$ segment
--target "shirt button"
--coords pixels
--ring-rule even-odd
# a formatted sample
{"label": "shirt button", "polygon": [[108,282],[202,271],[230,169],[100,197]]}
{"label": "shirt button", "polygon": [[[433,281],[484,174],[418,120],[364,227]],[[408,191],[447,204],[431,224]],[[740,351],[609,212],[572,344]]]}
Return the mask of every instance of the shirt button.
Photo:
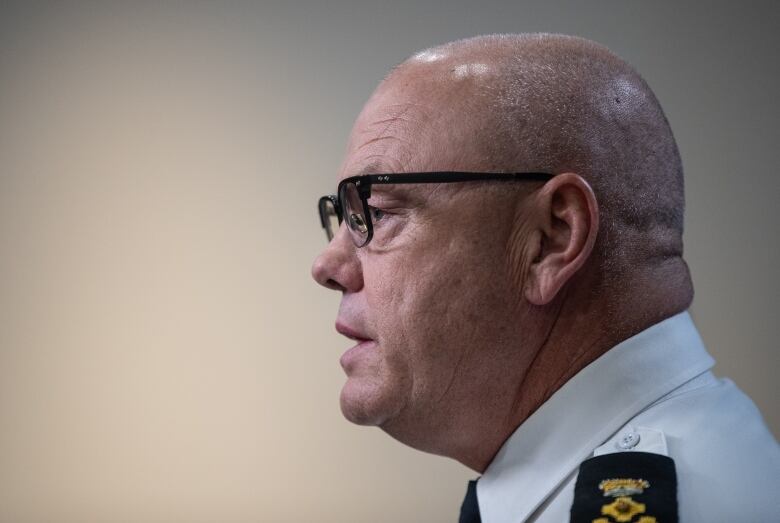
{"label": "shirt button", "polygon": [[640,441],[640,435],[635,432],[629,432],[618,439],[616,443],[617,447],[622,450],[629,450],[637,446]]}

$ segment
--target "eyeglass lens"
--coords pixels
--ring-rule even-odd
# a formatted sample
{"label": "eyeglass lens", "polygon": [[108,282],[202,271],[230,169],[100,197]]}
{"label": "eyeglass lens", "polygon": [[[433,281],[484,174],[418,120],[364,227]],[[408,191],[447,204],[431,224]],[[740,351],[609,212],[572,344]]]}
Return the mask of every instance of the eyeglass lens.
{"label": "eyeglass lens", "polygon": [[354,242],[357,246],[362,246],[367,242],[369,233],[369,227],[368,220],[364,213],[363,204],[356,186],[354,183],[348,183],[343,185],[339,196],[341,202],[344,207],[343,212],[343,218],[347,223],[351,235]]}

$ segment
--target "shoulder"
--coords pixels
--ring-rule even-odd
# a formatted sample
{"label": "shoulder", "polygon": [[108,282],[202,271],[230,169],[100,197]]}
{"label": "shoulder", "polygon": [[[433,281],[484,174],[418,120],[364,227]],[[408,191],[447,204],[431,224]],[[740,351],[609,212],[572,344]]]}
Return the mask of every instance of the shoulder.
{"label": "shoulder", "polygon": [[630,423],[662,431],[668,447],[668,455],[678,462],[699,470],[715,472],[723,468],[738,471],[749,467],[756,473],[770,473],[777,482],[780,471],[780,448],[754,403],[731,380],[714,378],[709,372],[696,380],[689,389],[663,398],[635,417]]}
{"label": "shoulder", "polygon": [[729,380],[716,378],[708,372],[660,400],[639,414],[593,454],[601,454],[640,451],[666,455],[674,464],[677,480],[677,495],[681,521],[768,521],[780,515],[780,499],[772,493],[780,492],[780,447],[767,427],[754,403]]}

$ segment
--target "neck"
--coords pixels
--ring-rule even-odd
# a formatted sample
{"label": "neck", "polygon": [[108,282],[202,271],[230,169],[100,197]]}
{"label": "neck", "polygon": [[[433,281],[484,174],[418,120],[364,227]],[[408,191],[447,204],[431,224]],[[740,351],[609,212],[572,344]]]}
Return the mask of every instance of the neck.
{"label": "neck", "polygon": [[[573,285],[561,296],[552,312],[546,312],[547,334],[539,345],[534,358],[514,394],[514,401],[491,441],[479,442],[479,451],[472,454],[467,461],[458,460],[479,472],[484,472],[504,443],[521,424],[559,389],[582,369],[619,343],[658,323],[687,309],[692,301],[692,286],[685,262],[679,257],[649,271],[636,271],[629,277],[614,283],[597,298],[593,297],[594,282],[587,278]],[[630,289],[630,292],[615,292],[616,289]]]}

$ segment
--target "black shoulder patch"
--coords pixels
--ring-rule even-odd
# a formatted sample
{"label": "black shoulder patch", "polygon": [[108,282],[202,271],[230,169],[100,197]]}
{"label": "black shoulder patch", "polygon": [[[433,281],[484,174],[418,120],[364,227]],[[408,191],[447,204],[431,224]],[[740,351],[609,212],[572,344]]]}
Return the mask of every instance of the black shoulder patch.
{"label": "black shoulder patch", "polygon": [[674,462],[671,458],[657,454],[641,452],[620,452],[594,457],[583,462],[580,467],[575,487],[573,504],[571,510],[571,523],[678,523],[677,488],[677,480]]}

